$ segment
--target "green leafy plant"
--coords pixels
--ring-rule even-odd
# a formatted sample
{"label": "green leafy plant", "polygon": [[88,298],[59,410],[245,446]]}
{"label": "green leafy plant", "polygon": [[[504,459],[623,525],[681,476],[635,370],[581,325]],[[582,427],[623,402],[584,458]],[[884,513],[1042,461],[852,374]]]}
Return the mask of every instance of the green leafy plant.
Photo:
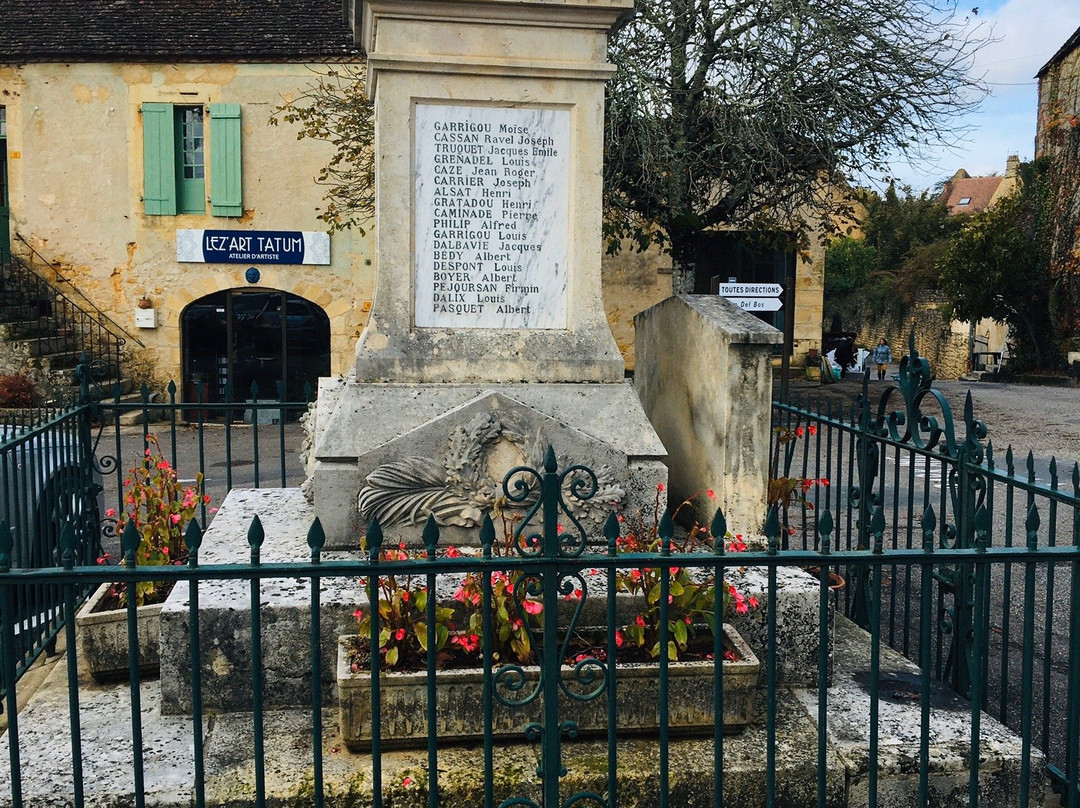
{"label": "green leafy plant", "polygon": [[[426,575],[400,574],[379,575],[377,579],[361,578],[360,582],[369,592],[369,602],[377,602],[379,622],[379,654],[387,668],[417,666],[428,651],[427,598]],[[435,604],[435,653],[442,651],[453,629],[454,608]],[[379,550],[379,561],[402,561],[426,557],[426,551],[409,550],[403,542],[398,547]],[[353,612],[359,623],[360,638],[370,638],[372,613],[359,609]],[[352,666],[355,672],[360,666],[360,659],[354,659]],[[452,556],[456,551],[451,547],[446,554]]]}
{"label": "green leafy plant", "polygon": [[[144,457],[131,468],[124,482],[124,510],[119,513],[110,507],[105,516],[117,519],[117,532],[122,533],[130,522],[139,533],[140,543],[136,552],[137,566],[155,566],[186,563],[187,549],[183,539],[184,532],[199,505],[209,503],[211,497],[203,492],[203,476],[201,472],[196,474],[194,486],[181,485],[176,471],[162,453],[158,437],[148,433]],[[141,606],[148,602],[159,602],[166,595],[161,582],[139,581],[134,585],[136,604]],[[118,583],[113,585],[113,594],[123,606],[130,595],[126,584]]]}
{"label": "green leafy plant", "polygon": [[[690,648],[697,632],[704,627],[711,633],[718,630],[715,611],[717,600],[716,587],[720,585],[721,620],[732,613],[744,613],[758,605],[756,597],[746,597],[733,586],[722,580],[717,581],[715,574],[674,565],[668,569],[668,603],[666,612],[661,609],[663,568],[655,567],[620,569],[616,575],[616,590],[635,598],[642,604],[630,622],[616,630],[616,642],[619,647],[628,646],[646,650],[654,658],[661,655],[660,628],[666,615],[668,632],[667,657],[675,661]],[[660,529],[660,495],[665,488],[659,483],[651,521],[639,513],[635,525],[615,542],[618,553],[658,553],[664,548]],[[670,538],[668,549],[673,556],[714,550],[717,540],[707,527],[695,522],[683,536]],[[744,551],[746,547],[742,534],[729,534],[719,538],[728,551]],[[716,493],[711,489],[685,499],[672,514],[673,520],[699,496],[715,499]]]}
{"label": "green leafy plant", "polygon": [[[795,534],[795,528],[788,523],[788,511],[791,506],[797,504],[810,510],[814,510],[814,504],[806,498],[806,494],[816,486],[826,487],[830,484],[827,478],[812,478],[790,473],[795,449],[794,443],[806,435],[815,436],[818,428],[814,425],[805,426],[797,425],[792,427],[774,427],[773,454],[771,460],[766,500],[768,506],[778,508],[779,515],[789,534]],[[784,466],[781,472],[781,458]]]}
{"label": "green leafy plant", "polygon": [[[437,667],[447,667],[456,658],[468,664],[481,660],[485,618],[489,621],[492,641],[491,658],[497,664],[528,664],[534,660],[533,634],[543,628],[545,612],[535,577],[508,564],[509,569],[464,573],[448,604],[436,604],[435,648],[428,648],[426,575],[411,572],[380,575],[374,584],[364,577],[360,584],[369,590],[369,602],[377,602],[379,625],[379,654],[385,667],[408,670],[421,668],[429,652],[438,654]],[[680,566],[676,560],[669,569],[668,658],[677,659],[689,650],[697,631],[715,631],[716,575]],[[659,602],[663,567],[622,569],[616,573],[616,589],[640,604],[630,622],[616,630],[616,646],[649,657],[660,655],[659,635],[662,612]],[[663,485],[659,485],[651,521],[639,514],[635,526],[616,541],[617,553],[656,553],[661,549],[660,520]],[[370,610],[358,609],[353,613],[359,622],[359,642],[351,649],[350,668],[357,673],[371,661],[367,646],[372,630]],[[695,523],[685,536],[671,540],[670,550],[674,555],[710,550],[716,544],[708,529]],[[722,616],[745,612],[758,605],[755,597],[744,597],[736,588],[721,581]],[[503,516],[503,539],[492,546],[492,556],[510,562],[515,558],[516,522],[521,515]],[[426,558],[426,551],[410,549],[402,542],[398,547],[380,551],[379,561],[404,561]],[[729,551],[746,550],[741,533],[722,537]],[[490,612],[484,616],[485,580],[490,575]],[[578,653],[570,643],[571,656],[578,659],[593,653],[603,656],[604,650],[590,647],[587,654]],[[461,557],[463,551],[451,545],[441,554],[448,558]],[[569,601],[584,597],[577,589],[562,596]],[[675,516],[691,503],[691,496],[676,509]],[[581,638],[585,646],[593,645],[589,639]],[[715,499],[712,490],[702,493]],[[589,576],[601,574],[591,569]]]}

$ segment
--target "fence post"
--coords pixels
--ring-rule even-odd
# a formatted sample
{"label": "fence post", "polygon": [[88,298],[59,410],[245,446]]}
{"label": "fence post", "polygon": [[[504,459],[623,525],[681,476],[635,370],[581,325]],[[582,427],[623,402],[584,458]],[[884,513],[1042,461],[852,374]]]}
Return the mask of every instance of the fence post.
{"label": "fence post", "polygon": [[[857,533],[856,550],[869,550],[870,544],[872,509],[876,499],[873,492],[879,460],[879,450],[876,436],[871,427],[869,392],[869,368],[863,374],[862,392],[859,398],[859,416],[856,443],[856,456],[858,483],[852,490],[859,510],[855,525]],[[870,627],[868,599],[870,584],[870,567],[859,562],[852,567],[853,591],[850,618],[864,630]]]}
{"label": "fence post", "polygon": [[[542,750],[540,775],[543,781],[544,805],[559,806],[559,780],[561,776],[561,744],[558,703],[558,685],[560,674],[560,666],[557,630],[559,621],[550,618],[557,614],[559,589],[556,563],[552,563],[543,569],[542,578],[544,621],[542,636],[541,677],[544,701],[541,746]],[[558,512],[560,480],[553,448],[549,446],[545,455],[541,493],[542,499],[543,537],[542,558],[547,562],[556,562],[559,555]]]}
{"label": "fence post", "polygon": [[[21,772],[16,684],[16,664],[14,646],[14,618],[12,600],[12,585],[6,582],[0,586],[0,628],[2,639],[0,646],[0,659],[8,719],[7,731],[10,763],[9,768],[12,801],[13,805],[22,805]],[[12,551],[14,543],[12,533],[7,522],[0,519],[0,572],[10,572]]]}

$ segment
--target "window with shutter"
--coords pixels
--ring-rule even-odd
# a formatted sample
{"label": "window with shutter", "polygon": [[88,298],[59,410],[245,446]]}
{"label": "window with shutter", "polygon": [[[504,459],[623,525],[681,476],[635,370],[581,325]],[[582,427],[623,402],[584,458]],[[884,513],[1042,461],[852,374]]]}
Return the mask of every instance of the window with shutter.
{"label": "window with shutter", "polygon": [[210,132],[207,140],[204,125],[204,108],[200,105],[177,105],[161,102],[147,102],[142,105],[144,161],[143,196],[144,212],[149,215],[175,215],[179,213],[205,213],[207,200],[206,189],[209,181],[211,212],[214,216],[242,216],[240,104],[210,104]]}
{"label": "window with shutter", "polygon": [[175,124],[176,162],[177,211],[183,213],[204,213],[206,202],[205,138],[202,106],[175,106]]}

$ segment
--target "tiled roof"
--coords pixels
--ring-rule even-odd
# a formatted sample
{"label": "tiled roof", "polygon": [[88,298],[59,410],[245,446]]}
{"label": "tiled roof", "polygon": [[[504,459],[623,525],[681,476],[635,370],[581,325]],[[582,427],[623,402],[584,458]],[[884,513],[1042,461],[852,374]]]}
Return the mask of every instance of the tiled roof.
{"label": "tiled roof", "polygon": [[[1002,181],[1003,177],[973,177],[955,178],[947,183],[941,195],[940,199],[948,205],[951,213],[977,213],[986,209]],[[962,200],[967,200],[964,204],[960,204]]]}
{"label": "tiled roof", "polygon": [[343,22],[342,0],[0,0],[0,63],[47,62],[134,62],[309,61],[358,57],[360,50],[354,43],[351,28]]}

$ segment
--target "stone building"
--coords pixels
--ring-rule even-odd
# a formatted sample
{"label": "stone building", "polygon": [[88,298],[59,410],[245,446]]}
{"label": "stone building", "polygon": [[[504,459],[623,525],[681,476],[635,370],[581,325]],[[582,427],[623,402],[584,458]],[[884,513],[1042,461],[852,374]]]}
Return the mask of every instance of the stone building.
{"label": "stone building", "polygon": [[947,205],[951,214],[973,214],[981,212],[992,206],[998,201],[1017,190],[1019,181],[1019,157],[1011,154],[1007,160],[1005,174],[982,177],[973,177],[961,167],[945,184],[938,199]]}
{"label": "stone building", "polygon": [[230,381],[235,390],[248,390],[253,380],[270,392],[284,379],[288,396],[300,396],[304,383],[349,368],[357,333],[363,328],[374,282],[370,239],[354,231],[329,236],[316,214],[324,191],[313,180],[329,154],[327,144],[297,139],[293,127],[267,125],[272,109],[311,83],[313,64],[362,58],[337,0],[218,0],[194,3],[138,2],[130,0],[6,0],[0,29],[0,110],[4,197],[0,230],[11,235],[11,249],[54,279],[57,274],[129,333],[127,349],[145,346],[146,362],[156,366],[159,378],[176,379],[188,399],[200,380],[213,401]]}
{"label": "stone building", "polygon": [[1052,316],[1059,333],[1071,339],[1066,347],[1069,363],[1080,362],[1080,245],[1078,239],[1080,224],[1080,30],[1078,28],[1038,72],[1038,119],[1036,137],[1036,157],[1049,160],[1049,202],[1051,219],[1050,256],[1050,271],[1054,287],[1051,292]]}
{"label": "stone building", "polygon": [[1080,29],[1079,27],[1037,73],[1038,85],[1038,119],[1036,135],[1036,157],[1053,156],[1066,145],[1067,134],[1080,125]]}

